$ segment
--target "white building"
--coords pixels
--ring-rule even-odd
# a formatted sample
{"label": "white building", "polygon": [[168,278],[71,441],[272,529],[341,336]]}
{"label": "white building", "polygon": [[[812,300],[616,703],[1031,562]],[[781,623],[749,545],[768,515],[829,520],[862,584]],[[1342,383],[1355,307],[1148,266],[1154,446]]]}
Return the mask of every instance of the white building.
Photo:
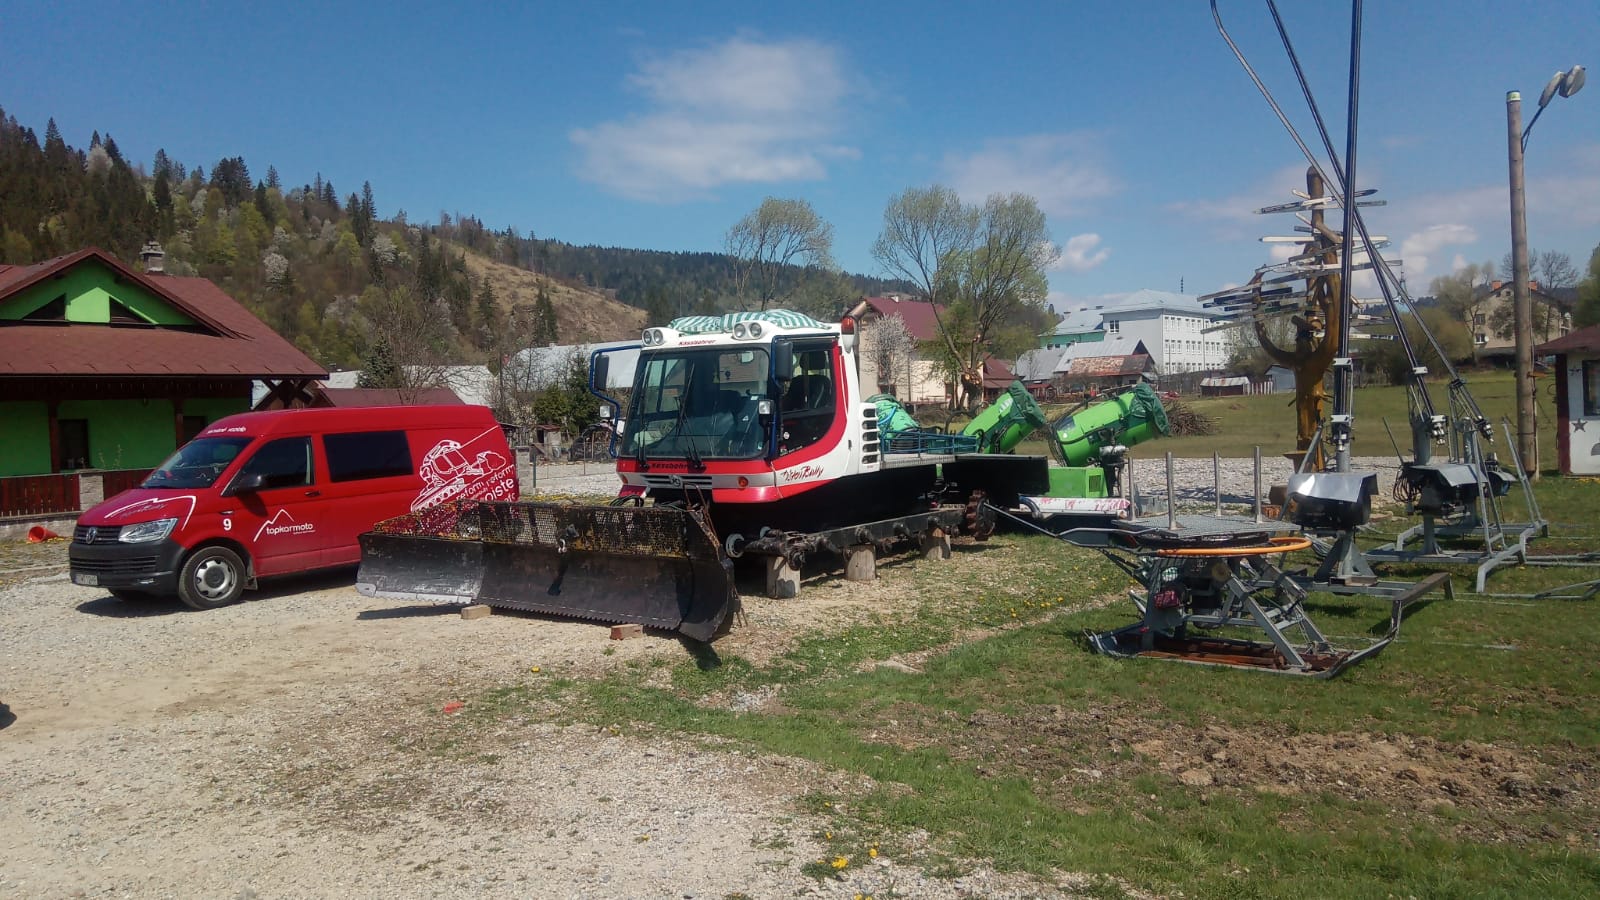
{"label": "white building", "polygon": [[[1152,358],[1159,372],[1164,375],[1220,369],[1225,366],[1237,339],[1237,330],[1205,332],[1220,321],[1217,313],[1200,305],[1196,296],[1144,289],[1114,301],[1108,300],[1094,306],[1084,305],[1071,308],[1062,323],[1048,338],[1060,343],[1076,339],[1092,343],[1095,339],[1083,332],[1098,317],[1098,331],[1108,346],[1130,346],[1142,342]],[[1115,351],[1108,351],[1094,355],[1113,355]]]}

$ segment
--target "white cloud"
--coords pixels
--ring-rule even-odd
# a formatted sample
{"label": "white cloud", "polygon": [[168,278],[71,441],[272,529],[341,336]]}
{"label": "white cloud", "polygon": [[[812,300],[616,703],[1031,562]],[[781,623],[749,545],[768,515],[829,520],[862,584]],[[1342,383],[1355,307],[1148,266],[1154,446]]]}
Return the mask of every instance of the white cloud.
{"label": "white cloud", "polygon": [[1105,165],[1098,136],[1085,133],[1069,133],[992,139],[984,142],[982,148],[970,154],[947,153],[942,163],[945,179],[968,202],[981,202],[994,193],[1022,193],[1033,197],[1045,214],[1060,216],[1081,214],[1096,200],[1115,194],[1121,186]]}
{"label": "white cloud", "polygon": [[1479,239],[1475,229],[1465,224],[1450,223],[1432,225],[1405,238],[1400,247],[1400,257],[1406,269],[1408,281],[1417,281],[1419,290],[1425,288],[1426,284],[1423,280],[1430,275],[1430,257],[1446,247],[1473,244]]}
{"label": "white cloud", "polygon": [[619,194],[643,200],[674,201],[700,196],[723,184],[820,180],[827,176],[828,162],[859,157],[858,149],[836,142],[843,98],[849,91],[849,79],[837,48],[807,39],[769,42],[740,35],[715,45],[645,60],[626,82],[650,101],[650,109],[640,114],[570,131],[569,138],[581,151],[580,176]]}
{"label": "white cloud", "polygon": [[1099,234],[1087,233],[1074,236],[1065,243],[1057,260],[1051,269],[1078,272],[1088,271],[1104,263],[1111,253],[1108,249],[1096,249],[1102,240]]}
{"label": "white cloud", "polygon": [[1227,197],[1212,199],[1201,198],[1177,200],[1167,204],[1166,209],[1187,218],[1214,222],[1219,221],[1242,225],[1249,223],[1260,233],[1286,233],[1296,223],[1288,212],[1269,216],[1259,216],[1254,211],[1265,206],[1296,200],[1293,190],[1304,191],[1306,165],[1300,164],[1283,166],[1247,187]]}
{"label": "white cloud", "polygon": [[1303,246],[1299,244],[1274,243],[1268,246],[1271,262],[1285,262],[1290,258],[1302,252]]}

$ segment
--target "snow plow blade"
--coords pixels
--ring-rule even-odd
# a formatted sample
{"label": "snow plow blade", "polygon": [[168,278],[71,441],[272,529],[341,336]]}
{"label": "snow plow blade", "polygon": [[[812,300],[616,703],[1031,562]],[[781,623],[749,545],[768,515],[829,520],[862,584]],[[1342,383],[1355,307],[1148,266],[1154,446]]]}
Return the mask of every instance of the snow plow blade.
{"label": "snow plow blade", "polygon": [[672,507],[583,506],[533,502],[456,501],[387,520],[360,537],[362,556],[356,587],[363,595],[430,602],[471,603],[614,623],[633,623],[676,631],[701,642],[714,639],[736,604],[731,563],[702,512]]}

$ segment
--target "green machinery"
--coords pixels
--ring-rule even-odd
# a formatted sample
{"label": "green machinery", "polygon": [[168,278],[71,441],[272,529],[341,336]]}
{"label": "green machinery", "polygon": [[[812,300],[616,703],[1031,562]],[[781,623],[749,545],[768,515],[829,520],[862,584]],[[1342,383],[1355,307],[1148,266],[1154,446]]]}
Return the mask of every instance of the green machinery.
{"label": "green machinery", "polygon": [[1015,382],[956,435],[921,428],[895,398],[881,394],[868,399],[878,407],[880,431],[887,453],[973,452],[1010,453],[1031,434],[1040,430],[1050,448],[1049,489],[1046,495],[1022,498],[1023,507],[1040,523],[1080,524],[1083,518],[1108,518],[1126,514],[1130,501],[1116,494],[1129,447],[1168,433],[1169,426],[1162,403],[1150,385],[1142,382],[1100,401],[1072,410],[1052,424],[1021,382]]}

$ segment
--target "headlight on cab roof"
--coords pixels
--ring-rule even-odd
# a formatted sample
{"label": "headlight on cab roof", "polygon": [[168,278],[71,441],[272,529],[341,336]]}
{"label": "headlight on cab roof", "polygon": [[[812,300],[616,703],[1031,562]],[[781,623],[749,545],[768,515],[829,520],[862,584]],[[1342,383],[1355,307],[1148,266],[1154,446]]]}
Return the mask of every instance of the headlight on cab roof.
{"label": "headlight on cab roof", "polygon": [[166,518],[157,520],[125,526],[120,530],[119,541],[126,543],[141,543],[159,541],[165,539],[171,532],[178,520],[177,518]]}

